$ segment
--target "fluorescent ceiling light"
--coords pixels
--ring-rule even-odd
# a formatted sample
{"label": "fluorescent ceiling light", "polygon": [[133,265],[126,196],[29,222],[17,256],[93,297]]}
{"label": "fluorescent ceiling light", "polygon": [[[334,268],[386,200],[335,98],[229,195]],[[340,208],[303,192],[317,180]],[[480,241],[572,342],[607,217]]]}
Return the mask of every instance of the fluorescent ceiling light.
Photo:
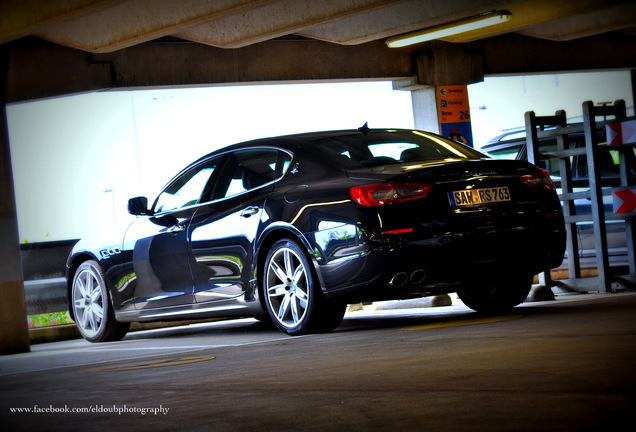
{"label": "fluorescent ceiling light", "polygon": [[510,11],[492,11],[473,17],[434,27],[387,39],[386,44],[391,48],[396,48],[423,42],[442,38],[474,30],[506,22],[510,19],[511,15]]}

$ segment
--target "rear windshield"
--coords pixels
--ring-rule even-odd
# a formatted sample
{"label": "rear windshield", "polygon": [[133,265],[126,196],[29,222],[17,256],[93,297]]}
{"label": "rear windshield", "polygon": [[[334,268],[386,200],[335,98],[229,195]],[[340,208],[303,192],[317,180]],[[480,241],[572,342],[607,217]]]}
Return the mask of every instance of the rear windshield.
{"label": "rear windshield", "polygon": [[329,138],[319,141],[318,145],[340,163],[348,167],[365,166],[375,166],[416,162],[488,158],[488,156],[471,148],[437,135],[419,131],[373,131],[366,135],[362,133]]}

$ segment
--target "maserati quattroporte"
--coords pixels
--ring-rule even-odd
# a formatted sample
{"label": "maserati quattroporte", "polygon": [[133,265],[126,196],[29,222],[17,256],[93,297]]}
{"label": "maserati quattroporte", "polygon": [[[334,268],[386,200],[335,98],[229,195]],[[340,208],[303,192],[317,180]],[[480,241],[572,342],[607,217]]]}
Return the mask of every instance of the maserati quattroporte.
{"label": "maserati quattroporte", "polygon": [[455,292],[466,305],[478,311],[498,312],[514,307],[527,297],[535,274],[560,265],[565,251],[565,228],[560,203],[548,173],[524,161],[496,160],[471,148],[430,133],[414,130],[377,130],[364,127],[357,130],[321,132],[261,139],[230,146],[208,154],[187,167],[169,182],[151,203],[144,197],[130,198],[127,210],[137,217],[118,238],[78,242],[67,261],[70,310],[84,338],[94,342],[121,339],[134,321],[164,321],[226,316],[251,316],[270,321],[288,335],[334,330],[341,322],[347,303],[409,298]]}

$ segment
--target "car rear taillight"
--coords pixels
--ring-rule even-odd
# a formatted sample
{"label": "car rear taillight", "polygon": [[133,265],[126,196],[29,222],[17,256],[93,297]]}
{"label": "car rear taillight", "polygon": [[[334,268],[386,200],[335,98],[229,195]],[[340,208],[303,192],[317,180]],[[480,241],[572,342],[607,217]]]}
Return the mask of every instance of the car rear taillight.
{"label": "car rear taillight", "polygon": [[396,203],[426,197],[434,185],[429,184],[413,183],[402,183],[392,182],[390,183],[381,183],[354,187],[350,189],[350,193],[353,199],[359,204],[366,207],[370,207]]}
{"label": "car rear taillight", "polygon": [[532,174],[526,175],[521,176],[522,180],[530,187],[537,188],[543,188],[553,190],[555,190],[555,186],[549,174],[546,170],[541,169]]}

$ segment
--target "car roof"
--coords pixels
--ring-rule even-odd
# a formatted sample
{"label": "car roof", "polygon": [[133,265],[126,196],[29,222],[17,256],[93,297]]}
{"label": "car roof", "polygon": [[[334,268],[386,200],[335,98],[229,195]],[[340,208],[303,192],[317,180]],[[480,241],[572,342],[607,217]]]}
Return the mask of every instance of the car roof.
{"label": "car roof", "polygon": [[506,142],[521,141],[525,141],[526,135],[525,127],[524,129],[517,129],[508,131],[495,137],[490,139],[483,147],[490,146],[501,143]]}
{"label": "car roof", "polygon": [[[495,147],[499,144],[524,144],[526,140],[526,128],[519,127],[507,131],[490,139],[487,143],[482,146],[482,149],[486,150],[486,149]],[[577,131],[568,133],[568,135],[573,136],[578,136],[582,135],[582,132]],[[545,128],[545,130],[550,130],[555,129],[555,126],[550,126]],[[568,125],[571,126],[581,125],[581,123],[572,123]]]}
{"label": "car roof", "polygon": [[203,156],[193,163],[192,165],[196,164],[203,160],[215,155],[242,149],[262,146],[265,147],[277,147],[293,151],[305,144],[330,138],[340,137],[361,134],[367,135],[371,134],[388,132],[397,133],[413,133],[412,129],[368,129],[360,128],[356,129],[336,130],[309,132],[261,138],[245,141],[234,144],[218,149]]}

